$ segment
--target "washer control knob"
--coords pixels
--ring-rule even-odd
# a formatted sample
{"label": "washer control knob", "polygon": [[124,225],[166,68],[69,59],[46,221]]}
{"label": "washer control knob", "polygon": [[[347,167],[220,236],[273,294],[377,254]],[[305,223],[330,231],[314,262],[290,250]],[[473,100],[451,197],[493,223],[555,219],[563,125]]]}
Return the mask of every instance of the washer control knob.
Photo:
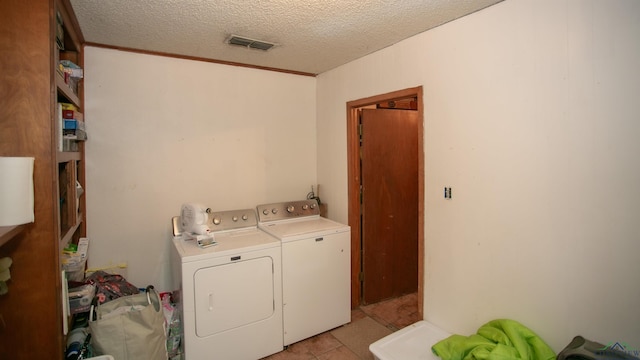
{"label": "washer control knob", "polygon": [[278,209],[274,208],[273,208],[271,212],[274,214],[277,214],[278,213]]}
{"label": "washer control knob", "polygon": [[237,216],[233,216],[232,219],[232,221],[237,222],[238,221],[238,217]]}
{"label": "washer control knob", "polygon": [[263,212],[264,215],[268,215],[269,214],[269,210],[268,209],[264,209]]}
{"label": "washer control knob", "polygon": [[295,209],[296,208],[292,205],[288,205],[290,206],[287,206],[287,212],[292,213]]}
{"label": "washer control knob", "polygon": [[304,204],[302,207],[303,210],[308,210],[309,209],[309,205],[308,204]]}
{"label": "washer control knob", "polygon": [[248,221],[248,216],[245,214],[242,215],[242,220],[246,221],[247,219]]}
{"label": "washer control knob", "polygon": [[221,223],[221,219],[218,217],[214,217],[213,222],[214,225],[219,225]]}

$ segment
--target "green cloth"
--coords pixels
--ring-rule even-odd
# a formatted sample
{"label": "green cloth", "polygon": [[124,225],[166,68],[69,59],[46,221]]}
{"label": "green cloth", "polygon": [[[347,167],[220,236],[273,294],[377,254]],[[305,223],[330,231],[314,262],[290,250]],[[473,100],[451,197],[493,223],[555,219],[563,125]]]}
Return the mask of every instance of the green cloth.
{"label": "green cloth", "polygon": [[531,360],[554,360],[556,356],[552,349],[535,333],[517,321],[505,319],[497,319],[489,322],[479,328],[477,333],[469,336],[453,335],[433,345],[432,350],[435,354],[444,360],[510,360],[514,359]]}

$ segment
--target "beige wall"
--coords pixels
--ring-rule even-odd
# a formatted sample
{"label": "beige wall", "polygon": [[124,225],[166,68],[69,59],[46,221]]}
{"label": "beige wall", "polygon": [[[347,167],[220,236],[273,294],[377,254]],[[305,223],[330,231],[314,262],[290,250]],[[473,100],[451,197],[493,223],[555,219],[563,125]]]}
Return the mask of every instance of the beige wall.
{"label": "beige wall", "polygon": [[127,278],[139,287],[150,283],[162,290],[170,290],[169,246],[171,217],[178,215],[182,202],[199,202],[216,210],[252,208],[259,204],[305,198],[316,178],[315,99],[315,78],[244,68],[88,47],[85,53],[85,75],[86,116],[89,139],[86,145],[88,236],[91,240],[89,267],[100,267],[123,262],[128,263]]}
{"label": "beige wall", "polygon": [[[640,1],[509,0],[413,37],[391,47],[320,75],[317,79],[318,177],[332,218],[347,222],[346,102],[418,85],[424,86],[425,186],[425,318],[450,331],[467,335],[492,318],[510,318],[520,321],[541,335],[557,352],[577,334],[602,342],[621,341],[640,348],[640,289],[638,285],[640,244],[640,145],[639,136],[640,52]],[[453,187],[453,200],[443,200],[444,186]]]}

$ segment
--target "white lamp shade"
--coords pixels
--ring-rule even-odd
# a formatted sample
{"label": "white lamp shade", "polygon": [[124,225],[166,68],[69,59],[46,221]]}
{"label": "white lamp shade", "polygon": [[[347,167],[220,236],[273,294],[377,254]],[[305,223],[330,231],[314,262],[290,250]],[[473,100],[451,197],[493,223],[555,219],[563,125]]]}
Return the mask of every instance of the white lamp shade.
{"label": "white lamp shade", "polygon": [[34,157],[0,157],[0,226],[12,226],[34,222],[34,192],[33,177]]}

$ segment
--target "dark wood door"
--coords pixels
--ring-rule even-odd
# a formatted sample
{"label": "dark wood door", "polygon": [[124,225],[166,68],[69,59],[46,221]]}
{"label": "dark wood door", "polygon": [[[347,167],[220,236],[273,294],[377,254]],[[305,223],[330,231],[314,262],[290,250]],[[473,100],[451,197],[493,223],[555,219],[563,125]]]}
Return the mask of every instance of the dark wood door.
{"label": "dark wood door", "polygon": [[363,109],[361,117],[362,227],[363,277],[362,281],[363,303],[367,304],[417,291],[418,263],[418,122],[418,112],[409,110]]}

